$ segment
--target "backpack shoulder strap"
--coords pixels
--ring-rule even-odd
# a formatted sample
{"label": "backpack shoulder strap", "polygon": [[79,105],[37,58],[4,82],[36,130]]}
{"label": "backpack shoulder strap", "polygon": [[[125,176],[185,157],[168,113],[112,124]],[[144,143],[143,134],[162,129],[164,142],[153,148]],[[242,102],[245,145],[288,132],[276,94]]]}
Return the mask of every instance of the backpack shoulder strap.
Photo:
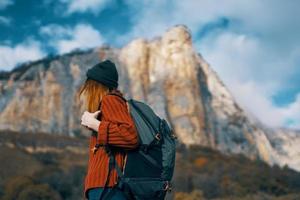
{"label": "backpack shoulder strap", "polygon": [[113,95],[117,96],[121,98],[126,102],[127,102],[127,99],[124,97],[118,94],[114,93],[108,93],[105,95]]}
{"label": "backpack shoulder strap", "polygon": [[126,98],[118,94],[114,93],[109,93],[105,95],[114,95],[119,97],[124,100],[127,106],[127,109],[129,113],[130,111],[130,107]]}

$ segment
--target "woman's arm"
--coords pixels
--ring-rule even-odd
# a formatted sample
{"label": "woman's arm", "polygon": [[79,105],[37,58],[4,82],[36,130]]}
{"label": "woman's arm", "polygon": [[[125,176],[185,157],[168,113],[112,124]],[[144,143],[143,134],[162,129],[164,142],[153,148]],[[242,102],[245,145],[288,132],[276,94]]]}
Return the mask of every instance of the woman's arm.
{"label": "woman's arm", "polygon": [[138,147],[138,136],[136,128],[132,119],[129,112],[128,112],[126,104],[121,98],[114,95],[108,95],[103,97],[101,105],[102,120],[98,128],[98,132],[97,143],[101,144],[105,144],[105,143],[116,146],[130,149]]}

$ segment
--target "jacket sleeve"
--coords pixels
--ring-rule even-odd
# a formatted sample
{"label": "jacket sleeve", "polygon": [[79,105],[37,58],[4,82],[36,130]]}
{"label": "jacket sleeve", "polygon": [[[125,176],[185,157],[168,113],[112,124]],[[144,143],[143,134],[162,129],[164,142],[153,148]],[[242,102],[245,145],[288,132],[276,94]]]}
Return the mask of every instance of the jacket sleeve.
{"label": "jacket sleeve", "polygon": [[137,131],[133,120],[130,114],[127,109],[127,105],[121,98],[114,95],[108,95],[103,97],[101,105],[102,119],[100,124],[98,128],[98,132],[97,143],[100,144],[104,144],[106,143],[110,145],[131,149],[136,148],[139,144]]}

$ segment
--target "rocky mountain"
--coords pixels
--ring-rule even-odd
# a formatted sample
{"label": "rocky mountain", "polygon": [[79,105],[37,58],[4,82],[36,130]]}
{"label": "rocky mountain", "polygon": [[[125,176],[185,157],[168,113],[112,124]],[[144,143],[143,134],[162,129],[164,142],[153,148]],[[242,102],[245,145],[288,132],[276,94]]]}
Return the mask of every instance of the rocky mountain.
{"label": "rocky mountain", "polygon": [[274,130],[267,128],[251,117],[239,106],[229,91],[218,76],[200,54],[196,52],[193,46],[190,32],[188,28],[182,25],[178,25],[169,29],[162,36],[151,40],[139,39],[134,40],[120,49],[104,46],[86,51],[74,51],[70,53],[57,56],[50,56],[44,59],[29,63],[22,64],[10,72],[1,72],[0,77],[0,129],[27,132],[43,132],[47,133],[74,136],[86,134],[80,125],[80,118],[82,110],[80,106],[80,102],[76,97],[76,92],[85,79],[85,73],[87,69],[101,60],[110,59],[116,63],[120,76],[120,88],[127,98],[132,98],[149,103],[160,116],[166,118],[183,144],[189,145],[197,144],[219,150],[225,154],[234,154],[241,153],[252,159],[259,158],[270,164],[287,165],[296,170],[300,170],[300,155],[297,147],[300,142],[300,135],[296,131],[286,130]]}

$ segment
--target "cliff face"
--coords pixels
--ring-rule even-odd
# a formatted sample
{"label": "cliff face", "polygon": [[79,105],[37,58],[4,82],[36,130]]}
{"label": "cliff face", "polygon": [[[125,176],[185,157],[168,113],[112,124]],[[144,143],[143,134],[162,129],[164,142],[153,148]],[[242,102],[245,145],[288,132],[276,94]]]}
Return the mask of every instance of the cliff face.
{"label": "cliff face", "polygon": [[[127,98],[132,98],[149,103],[160,116],[166,118],[177,134],[181,142],[187,145],[197,144],[217,149],[225,153],[242,153],[251,158],[260,158],[271,164],[287,164],[296,169],[300,170],[300,158],[295,150],[299,142],[299,134],[295,133],[292,146],[287,145],[291,138],[285,135],[286,131],[269,130],[247,117],[246,113],[239,107],[230,93],[216,74],[200,55],[194,50],[189,30],[184,26],[177,26],[170,29],[161,37],[150,41],[139,39],[133,41],[121,49],[115,49],[108,47],[102,47],[84,52],[75,52],[55,57],[51,57],[33,63],[25,64],[7,74],[1,74],[0,96],[0,129],[7,129],[24,132],[42,132],[75,136],[87,132],[80,125],[80,118],[82,110],[79,101],[75,98],[76,92],[85,79],[85,73],[88,68],[101,60],[110,59],[116,63],[120,76],[120,88]],[[292,160],[297,157],[297,161]]]}

